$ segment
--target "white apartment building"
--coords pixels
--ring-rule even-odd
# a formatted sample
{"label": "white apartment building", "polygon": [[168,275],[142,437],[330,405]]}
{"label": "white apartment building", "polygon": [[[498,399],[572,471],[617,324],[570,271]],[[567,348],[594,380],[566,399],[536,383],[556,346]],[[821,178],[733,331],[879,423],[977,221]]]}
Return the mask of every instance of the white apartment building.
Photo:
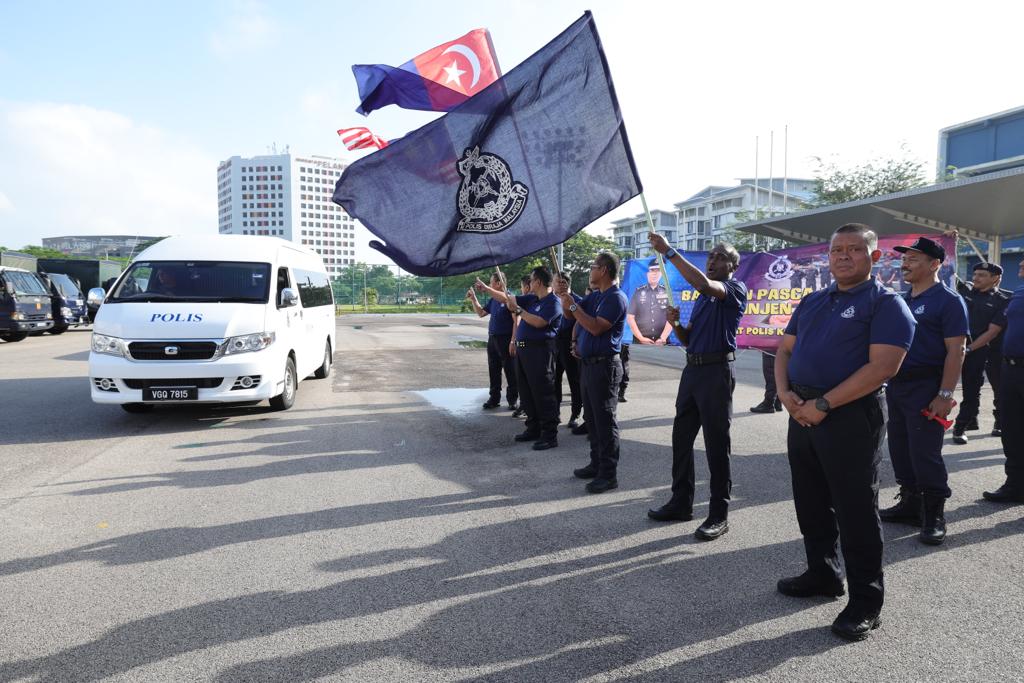
{"label": "white apartment building", "polygon": [[218,165],[217,176],[219,234],[258,235],[277,236],[311,248],[321,255],[329,274],[336,274],[349,264],[371,260],[368,245],[370,233],[331,200],[335,184],[347,165],[342,159],[313,155],[306,156],[286,153],[244,158],[236,155]]}
{"label": "white apartment building", "polygon": [[675,204],[679,237],[675,248],[690,251],[706,251],[716,243],[727,228],[745,220],[752,220],[758,215],[771,215],[796,211],[813,198],[815,181],[811,179],[760,179],[742,178],[736,186],[709,186],[685,200]]}
{"label": "white apartment building", "polygon": [[[643,258],[653,255],[647,235],[651,231],[645,214],[640,214],[634,217],[621,219],[613,221],[612,238],[620,252],[632,252],[632,258]],[[677,228],[677,217],[676,213],[659,210],[652,210],[651,216],[656,231],[663,235],[670,244],[676,245],[678,237]]]}

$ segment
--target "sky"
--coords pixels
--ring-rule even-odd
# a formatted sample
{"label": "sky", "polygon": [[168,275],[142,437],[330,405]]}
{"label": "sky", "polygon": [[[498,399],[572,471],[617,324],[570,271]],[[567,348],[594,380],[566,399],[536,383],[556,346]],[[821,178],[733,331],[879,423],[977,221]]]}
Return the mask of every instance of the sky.
{"label": "sky", "polygon": [[[489,28],[501,67],[508,72],[590,8],[600,32],[649,207],[667,209],[710,184],[730,184],[755,172],[755,137],[760,139],[760,176],[768,175],[769,139],[774,130],[774,176],[783,174],[783,131],[788,128],[788,176],[812,177],[818,157],[846,166],[905,153],[934,169],[939,128],[1024,105],[1019,34],[1024,5],[1002,2],[772,2],[548,1],[336,2],[179,1],[168,3],[7,0],[0,2],[0,245],[15,248],[65,234],[203,234],[217,231],[216,166],[223,159],[267,153],[272,145],[299,153],[359,158],[343,149],[335,129],[362,124],[389,140],[421,126],[437,115],[389,107],[364,118],[354,112],[358,102],[352,63],[397,64],[477,27]],[[643,211],[637,198],[587,228],[605,234],[611,220]]]}

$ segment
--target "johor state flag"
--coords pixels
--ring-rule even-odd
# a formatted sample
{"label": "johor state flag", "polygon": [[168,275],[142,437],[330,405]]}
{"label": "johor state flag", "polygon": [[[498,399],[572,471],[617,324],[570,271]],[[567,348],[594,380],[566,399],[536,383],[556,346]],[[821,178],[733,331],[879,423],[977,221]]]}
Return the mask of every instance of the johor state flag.
{"label": "johor state flag", "polygon": [[372,241],[370,245],[413,274],[428,276],[459,274],[504,263],[561,242],[642,191],[595,23],[589,11],[559,36],[498,81],[438,119],[350,165],[336,184],[333,200],[384,242]]}
{"label": "johor state flag", "polygon": [[435,47],[396,68],[385,65],[356,65],[352,67],[358,86],[361,103],[356,112],[366,115],[377,109],[393,103],[403,108],[430,111],[448,111],[493,83],[500,75],[489,34],[486,29],[476,29],[457,39]]}

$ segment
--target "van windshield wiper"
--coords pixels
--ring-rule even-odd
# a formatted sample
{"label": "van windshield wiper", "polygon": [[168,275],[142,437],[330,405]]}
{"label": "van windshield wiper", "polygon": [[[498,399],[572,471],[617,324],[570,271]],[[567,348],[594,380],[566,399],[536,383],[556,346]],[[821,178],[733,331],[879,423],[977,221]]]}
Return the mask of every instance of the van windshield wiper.
{"label": "van windshield wiper", "polygon": [[117,302],[184,302],[188,299],[166,295],[154,294],[142,294],[138,295],[117,297],[111,300]]}

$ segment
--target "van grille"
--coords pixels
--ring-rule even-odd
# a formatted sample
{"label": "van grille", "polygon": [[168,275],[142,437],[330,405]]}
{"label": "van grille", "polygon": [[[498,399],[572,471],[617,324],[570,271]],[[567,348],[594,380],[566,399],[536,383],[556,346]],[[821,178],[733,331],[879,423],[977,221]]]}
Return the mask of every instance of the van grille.
{"label": "van grille", "polygon": [[206,389],[219,387],[223,383],[223,378],[179,378],[169,379],[164,378],[160,379],[123,379],[124,383],[131,389],[136,390],[157,387],[189,387],[193,386]]}
{"label": "van grille", "polygon": [[[129,344],[129,351],[132,357],[137,360],[207,360],[213,358],[217,350],[217,344],[213,342],[179,341],[136,341]],[[168,349],[172,348],[176,349],[176,353],[168,353]]]}

